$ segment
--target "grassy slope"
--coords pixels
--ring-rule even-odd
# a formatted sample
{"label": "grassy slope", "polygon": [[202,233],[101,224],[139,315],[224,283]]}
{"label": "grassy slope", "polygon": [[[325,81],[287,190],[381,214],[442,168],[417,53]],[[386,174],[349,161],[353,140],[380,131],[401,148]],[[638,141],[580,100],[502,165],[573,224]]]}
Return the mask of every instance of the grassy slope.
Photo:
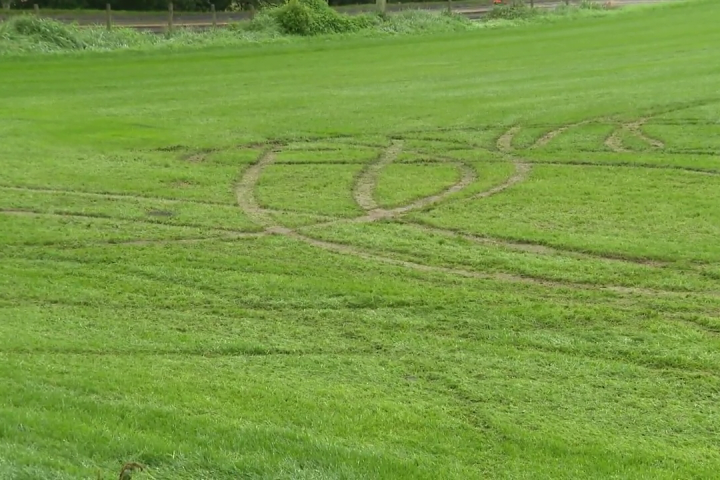
{"label": "grassy slope", "polygon": [[[694,125],[712,128],[719,116],[714,45],[720,41],[716,1],[598,19],[441,37],[343,41],[311,40],[299,44],[169,53],[88,55],[0,60],[4,92],[0,100],[0,186],[117,193],[116,197],[0,189],[0,318],[0,478],[91,478],[99,468],[108,479],[124,460],[147,462],[154,478],[535,478],[710,478],[718,468],[719,320],[716,201],[718,177],[645,167],[671,165],[720,171],[713,145],[704,133],[693,140]],[[527,144],[560,125],[600,116],[631,120],[657,113],[645,128],[666,142],[666,153],[608,153],[603,146],[604,128],[571,129],[543,147],[516,153],[532,161],[635,164],[643,168],[537,165],[526,181],[495,197],[475,200],[460,196],[439,208],[414,214],[413,220],[485,236],[554,246],[554,251],[520,250],[516,244],[482,245],[399,225],[346,225],[307,229],[311,234],[395,258],[487,272],[507,272],[547,283],[469,278],[441,271],[420,271],[325,251],[283,236],[197,243],[103,244],[117,240],[213,236],[258,231],[261,227],[235,207],[234,181],[263,151],[255,143],[267,140],[343,136],[381,150],[387,136],[406,137],[405,148],[421,150],[416,159],[445,156],[468,161],[478,173],[477,191],[502,181],[511,171],[494,142],[512,124],[526,129]],[[314,166],[289,153],[287,166],[273,166],[259,189],[261,202],[284,209],[289,222],[299,221],[291,210],[341,216],[354,214],[348,184],[368,157],[351,150]],[[412,184],[405,193],[378,191],[380,204],[417,196]],[[702,145],[697,164],[682,149]],[[339,186],[325,183],[344,164]],[[171,217],[146,215],[164,209],[177,213]],[[311,184],[318,197],[298,196]],[[273,192],[270,177],[286,186]],[[593,289],[615,285],[637,290]],[[421,139],[455,140],[450,145]]]}

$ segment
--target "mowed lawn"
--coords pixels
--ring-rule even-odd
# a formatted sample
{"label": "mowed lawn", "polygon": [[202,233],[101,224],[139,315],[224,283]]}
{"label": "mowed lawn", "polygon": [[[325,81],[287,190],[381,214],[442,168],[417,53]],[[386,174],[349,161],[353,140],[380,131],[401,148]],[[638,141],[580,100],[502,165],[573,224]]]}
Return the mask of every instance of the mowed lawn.
{"label": "mowed lawn", "polygon": [[134,479],[644,479],[715,478],[720,468],[720,100],[718,59],[720,3],[696,1],[651,8],[630,9],[613,16],[441,36],[297,40],[295,44],[160,52],[31,56],[0,61],[0,479],[115,479],[124,461],[147,465]]}

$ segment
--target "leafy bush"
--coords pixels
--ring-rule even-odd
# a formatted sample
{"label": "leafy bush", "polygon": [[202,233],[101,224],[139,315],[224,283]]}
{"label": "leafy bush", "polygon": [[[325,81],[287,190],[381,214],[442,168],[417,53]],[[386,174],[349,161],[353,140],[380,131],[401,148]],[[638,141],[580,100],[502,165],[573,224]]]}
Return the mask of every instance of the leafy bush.
{"label": "leafy bush", "polygon": [[270,10],[270,14],[274,17],[282,32],[291,35],[302,35],[307,36],[324,34],[345,33],[359,30],[368,26],[367,20],[362,17],[355,18],[339,13],[328,5],[325,0],[289,0],[284,4]]}

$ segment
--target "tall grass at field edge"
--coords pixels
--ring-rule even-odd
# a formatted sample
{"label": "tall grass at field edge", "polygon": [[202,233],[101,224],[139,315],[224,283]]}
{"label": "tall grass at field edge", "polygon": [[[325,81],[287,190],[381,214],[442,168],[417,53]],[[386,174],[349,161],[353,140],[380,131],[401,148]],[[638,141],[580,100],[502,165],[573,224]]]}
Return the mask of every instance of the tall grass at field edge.
{"label": "tall grass at field edge", "polygon": [[289,0],[285,4],[260,11],[253,20],[235,23],[228,28],[199,31],[187,28],[178,28],[171,32],[159,34],[118,27],[108,30],[100,26],[85,27],[30,15],[18,15],[0,24],[0,55],[12,55],[32,53],[54,53],[88,51],[171,49],[213,46],[219,47],[295,41],[302,36],[322,37],[404,35],[474,31],[486,28],[503,28],[516,27],[533,23],[554,22],[589,16],[603,16],[625,11],[603,9],[598,2],[584,2],[577,6],[563,6],[552,9],[534,9],[510,6],[498,8],[481,21],[473,21],[463,16],[443,11],[410,10],[389,14],[369,13],[351,16],[336,12],[320,0]]}

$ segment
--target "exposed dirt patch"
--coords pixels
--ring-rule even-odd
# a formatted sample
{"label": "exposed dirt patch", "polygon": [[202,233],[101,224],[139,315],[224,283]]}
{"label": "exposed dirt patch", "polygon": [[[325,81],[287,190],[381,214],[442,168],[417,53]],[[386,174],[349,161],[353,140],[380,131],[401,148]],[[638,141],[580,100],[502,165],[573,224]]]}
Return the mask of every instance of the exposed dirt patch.
{"label": "exposed dirt patch", "polygon": [[[466,268],[428,265],[408,260],[387,252],[378,253],[349,245],[316,239],[291,228],[277,225],[269,214],[275,210],[261,208],[255,197],[254,190],[263,169],[274,161],[274,152],[266,152],[257,163],[246,170],[236,189],[239,205],[250,218],[266,227],[264,234],[286,236],[328,251],[406,268],[421,272],[443,273],[472,278],[539,285],[554,288],[567,288],[579,290],[604,290],[622,295],[687,296],[685,292],[580,283],[498,272],[484,272]],[[368,223],[385,220],[401,220],[405,213],[443,200],[473,183],[476,177],[474,170],[462,164],[463,174],[459,182],[439,194],[426,197],[404,206],[392,209],[380,209],[372,197],[380,171],[397,157],[402,147],[402,140],[395,140],[382,156],[359,176],[353,190],[355,200],[367,213],[359,217],[333,220],[308,226],[323,227],[348,223]],[[667,265],[649,260],[628,258],[574,251],[530,243],[507,241],[428,227],[407,222],[429,232],[455,236],[478,244],[493,245],[540,255],[557,255],[641,264],[661,268]],[[501,192],[526,179],[531,169],[531,163],[518,159],[514,159],[515,173],[501,184],[476,194],[471,198],[485,198]],[[542,141],[546,142],[569,128],[591,122],[586,121],[562,127],[546,135]],[[513,136],[507,134],[502,144],[504,149]],[[717,296],[712,292],[697,292],[701,296]]]}
{"label": "exposed dirt patch", "polygon": [[293,232],[293,230],[289,228],[281,226],[271,226],[267,228],[266,228],[265,232],[268,234],[279,235],[291,235]]}
{"label": "exposed dirt patch", "polygon": [[501,152],[506,153],[510,153],[513,149],[512,142],[517,133],[520,131],[521,126],[513,126],[498,138],[496,142],[497,149]]}
{"label": "exposed dirt patch", "polygon": [[568,130],[572,128],[579,127],[591,123],[591,120],[584,120],[576,123],[564,125],[559,127],[558,128],[547,133],[541,137],[533,144],[531,148],[538,148],[542,147],[546,145],[556,137]]}
{"label": "exposed dirt patch", "polygon": [[199,163],[204,161],[207,155],[208,154],[200,153],[194,153],[196,154],[191,154],[182,156],[181,159],[191,163]]}
{"label": "exposed dirt patch", "polygon": [[43,212],[26,209],[0,209],[0,214],[23,216],[33,216],[38,217],[43,216],[47,217],[68,218],[102,219],[106,219],[111,217],[100,214],[81,213],[63,212]]}
{"label": "exposed dirt patch", "polygon": [[147,212],[147,215],[157,217],[171,217],[175,215],[174,212],[163,210],[151,210]]}
{"label": "exposed dirt patch", "polygon": [[634,122],[627,124],[626,128],[632,133],[653,147],[658,148],[665,148],[665,143],[657,139],[652,138],[645,134],[641,127],[650,119],[646,117],[638,120]]}
{"label": "exposed dirt patch", "polygon": [[617,129],[605,140],[604,144],[612,151],[618,153],[626,153],[631,151],[623,146],[619,135],[624,131],[629,133],[637,137],[654,148],[664,148],[665,144],[661,141],[648,136],[643,132],[642,127],[649,119],[649,117],[644,117],[635,121],[623,124]]}
{"label": "exposed dirt patch", "polygon": [[613,131],[604,141],[604,145],[612,151],[616,153],[626,153],[631,151],[626,149],[623,145],[620,135],[623,130],[622,127]]}
{"label": "exposed dirt patch", "polygon": [[402,223],[405,223],[428,233],[448,236],[463,239],[475,243],[484,245],[502,247],[518,251],[541,255],[550,255],[565,256],[605,261],[636,264],[659,268],[663,268],[669,265],[667,262],[662,262],[649,259],[598,254],[594,253],[581,252],[574,250],[554,247],[526,242],[519,242],[489,237],[474,235],[447,229],[438,228],[414,222],[406,221]]}
{"label": "exposed dirt patch", "polygon": [[211,148],[205,148],[190,152],[185,154],[180,157],[181,159],[191,163],[198,163],[202,162],[206,160],[207,156],[215,152],[220,151],[219,149]]}
{"label": "exposed dirt patch", "polygon": [[103,245],[133,245],[137,246],[175,244],[193,244],[205,242],[222,241],[231,241],[239,239],[258,238],[265,236],[265,233],[238,233],[226,235],[203,237],[195,237],[171,239],[143,239],[123,240],[100,242],[92,242],[82,246],[72,247],[75,248],[83,248],[88,246]]}
{"label": "exposed dirt patch", "polygon": [[440,193],[417,200],[410,204],[405,206],[395,208],[390,210],[390,214],[403,214],[414,210],[421,209],[444,200],[448,197],[464,189],[473,183],[476,179],[476,175],[475,170],[462,163],[456,165],[461,171],[461,179],[455,184]]}
{"label": "exposed dirt patch", "polygon": [[[625,287],[610,285],[599,285],[568,282],[497,272],[480,272],[466,269],[427,265],[401,259],[391,255],[381,255],[351,246],[317,239],[294,232],[289,237],[305,242],[310,245],[332,252],[356,257],[387,264],[399,266],[421,272],[450,274],[470,278],[517,283],[530,284],[552,288],[595,291],[602,290],[624,295],[630,295],[684,297],[688,296],[688,292],[673,291],[634,287]],[[697,292],[698,296],[720,297],[720,293],[714,292]]]}
{"label": "exposed dirt patch", "polygon": [[57,195],[71,195],[75,196],[99,198],[118,200],[123,200],[128,199],[140,201],[158,201],[176,203],[183,203],[205,205],[229,205],[228,203],[196,200],[192,199],[184,199],[148,196],[125,193],[115,193],[93,192],[35,187],[4,186],[0,185],[0,190],[20,191],[42,193]]}
{"label": "exposed dirt patch", "polygon": [[267,149],[273,146],[278,146],[281,144],[278,142],[255,142],[251,143],[242,145],[238,145],[237,148],[246,149]]}
{"label": "exposed dirt patch", "polygon": [[265,209],[261,207],[257,201],[255,193],[255,188],[262,172],[266,167],[274,162],[275,158],[275,153],[272,149],[263,154],[257,162],[245,170],[244,174],[236,186],[235,192],[238,203],[243,212],[254,222],[260,225],[267,227],[275,226],[274,220],[270,217]]}
{"label": "exposed dirt patch", "polygon": [[515,167],[515,171],[513,175],[501,184],[479,193],[475,194],[472,198],[486,198],[501,192],[526,179],[531,169],[531,165],[532,164],[520,161],[514,163]]}
{"label": "exposed dirt patch", "polygon": [[720,171],[715,171],[670,164],[656,164],[644,163],[622,162],[610,163],[576,160],[562,162],[556,161],[543,161],[535,162],[540,165],[554,165],[561,166],[584,167],[622,168],[634,169],[667,170],[677,170],[701,175],[714,176],[720,176]]}
{"label": "exposed dirt patch", "polygon": [[394,140],[391,145],[380,157],[376,162],[372,163],[365,169],[362,172],[357,179],[353,191],[353,196],[357,204],[365,211],[371,211],[379,208],[374,199],[373,194],[377,184],[378,176],[382,169],[394,161],[401,152],[403,143],[402,140]]}
{"label": "exposed dirt patch", "polygon": [[38,213],[30,210],[8,208],[10,209],[0,209],[0,213],[10,215],[35,215]]}

